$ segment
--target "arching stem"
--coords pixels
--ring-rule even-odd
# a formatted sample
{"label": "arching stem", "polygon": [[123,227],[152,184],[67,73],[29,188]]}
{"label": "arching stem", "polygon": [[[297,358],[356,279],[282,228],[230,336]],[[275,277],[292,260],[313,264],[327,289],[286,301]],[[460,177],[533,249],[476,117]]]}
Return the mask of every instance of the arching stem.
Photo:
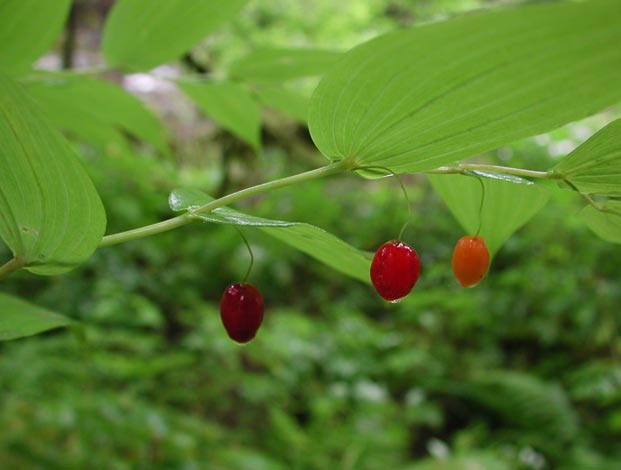
{"label": "arching stem", "polygon": [[482,227],[482,223],[483,209],[485,197],[485,185],[483,180],[480,176],[476,175],[476,177],[479,182],[481,186],[482,193],[481,194],[481,199],[479,209],[479,222],[475,237],[478,237],[480,233]]}
{"label": "arching stem", "polygon": [[252,249],[247,239],[240,228],[236,226],[235,227],[236,229],[243,240],[247,248],[250,258],[250,262],[247,270],[243,279],[242,283],[246,283],[249,277],[252,268],[254,263],[254,257]]}
{"label": "arching stem", "polygon": [[408,215],[406,220],[399,233],[397,240],[402,240],[402,236],[412,217],[412,213],[411,204],[404,184],[402,179],[399,174],[387,167],[379,166],[362,166],[352,169],[355,170],[381,170],[387,172],[387,176],[392,176],[397,178],[399,184],[404,196],[407,206]]}

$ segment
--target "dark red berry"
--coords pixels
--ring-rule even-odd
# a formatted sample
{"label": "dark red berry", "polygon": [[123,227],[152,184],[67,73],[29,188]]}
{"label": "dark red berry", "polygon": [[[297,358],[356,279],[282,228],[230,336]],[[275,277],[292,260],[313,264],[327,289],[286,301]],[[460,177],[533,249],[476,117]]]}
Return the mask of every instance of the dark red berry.
{"label": "dark red berry", "polygon": [[370,273],[373,286],[381,297],[388,301],[395,301],[404,297],[409,293],[416,283],[419,277],[420,271],[420,263],[418,255],[414,249],[404,242],[393,240],[382,245],[377,251],[372,261]]}
{"label": "dark red berry", "polygon": [[482,237],[478,236],[463,236],[457,243],[454,250],[452,261],[452,267],[456,280],[464,287],[475,287],[487,273],[489,262],[489,252]]}
{"label": "dark red berry", "polygon": [[227,287],[222,297],[220,307],[221,320],[230,338],[239,343],[246,343],[253,339],[262,322],[264,314],[264,305],[262,297],[258,289],[253,285],[245,283],[233,283]]}

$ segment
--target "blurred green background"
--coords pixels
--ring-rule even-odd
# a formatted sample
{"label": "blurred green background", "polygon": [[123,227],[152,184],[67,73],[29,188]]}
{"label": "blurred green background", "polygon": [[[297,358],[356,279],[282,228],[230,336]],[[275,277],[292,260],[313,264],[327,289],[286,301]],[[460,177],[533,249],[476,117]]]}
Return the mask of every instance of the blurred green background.
{"label": "blurred green background", "polygon": [[[450,264],[453,245],[464,234],[422,175],[404,177],[414,213],[405,237],[422,255],[422,275],[413,293],[398,305],[384,303],[369,286],[341,275],[256,230],[245,229],[256,258],[250,280],[263,291],[267,315],[256,339],[244,348],[229,341],[220,322],[217,303],[226,284],[241,280],[249,263],[247,250],[233,227],[201,224],[99,251],[83,266],[64,276],[44,278],[20,272],[3,283],[3,289],[81,321],[82,330],[60,330],[0,345],[0,468],[7,469],[323,469],[483,470],[488,469],[621,469],[621,400],[619,247],[597,239],[576,217],[582,203],[572,192],[555,191],[551,203],[500,249],[485,280],[475,289],[463,290],[453,279]],[[134,142],[126,150],[73,138],[106,205],[109,234],[168,218],[167,194],[177,186],[193,186],[216,195],[322,165],[305,127],[285,115],[265,109],[260,154],[198,114],[188,100],[156,79],[155,74],[123,77],[125,85],[141,97],[168,126],[171,155],[161,155]],[[243,10],[243,14],[161,74],[209,73],[220,77],[238,59],[258,46],[348,48],[384,32],[479,8],[519,2],[483,0],[307,0],[254,0]],[[365,181],[350,174],[285,189],[237,205],[251,214],[307,222],[325,228],[357,247],[370,251],[396,236],[407,214],[399,185],[393,180]],[[604,114],[478,157],[482,161],[545,170],[610,118]],[[76,1],[70,22],[56,49],[38,64],[45,68],[98,66],[98,35],[111,1]],[[302,80],[289,85],[308,94],[318,80]],[[0,260],[10,257],[7,249],[0,245]]]}

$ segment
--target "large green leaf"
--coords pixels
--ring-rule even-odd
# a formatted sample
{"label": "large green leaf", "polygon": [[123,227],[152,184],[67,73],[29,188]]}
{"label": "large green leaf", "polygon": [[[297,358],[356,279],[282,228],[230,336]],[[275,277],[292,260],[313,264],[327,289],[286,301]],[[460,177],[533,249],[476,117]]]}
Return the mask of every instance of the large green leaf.
{"label": "large green leaf", "polygon": [[469,15],[438,23],[384,35],[350,51],[324,76],[310,102],[309,127],[314,141],[323,154],[331,160],[350,158],[360,164],[386,166],[397,172],[415,172],[428,170],[508,143],[517,139],[551,130],[565,123],[593,114],[621,99],[621,61],[621,3],[617,0],[595,0],[582,2],[561,2],[525,6]]}
{"label": "large green leaf", "polygon": [[204,82],[184,80],[179,82],[180,87],[194,102],[199,108],[224,128],[232,132],[256,149],[260,148],[260,132],[261,116],[259,104],[243,85],[229,82]]}
{"label": "large green leaf", "polygon": [[[365,282],[369,283],[370,255],[353,247],[337,237],[317,227],[304,223],[280,221],[252,216],[226,207],[220,207],[208,213],[194,216],[200,219],[209,222],[234,225],[253,226],[326,264],[331,267],[347,275]],[[183,211],[202,206],[214,199],[198,190],[186,189],[179,189],[172,192],[169,199],[170,208],[175,211]]]}
{"label": "large green leaf", "polygon": [[163,1],[143,0],[117,0],[105,24],[102,43],[103,53],[108,65],[136,70],[146,70],[178,58],[211,32],[237,15],[247,0],[167,0]]}
{"label": "large green leaf", "polygon": [[350,245],[339,238],[320,228],[304,223],[299,223],[286,227],[265,226],[261,228],[264,232],[305,253],[336,270],[366,283],[370,283],[370,277],[369,273],[372,254],[361,251]]}
{"label": "large green leaf", "polygon": [[0,190],[0,235],[15,255],[21,259],[31,271],[41,274],[52,274],[69,270],[89,257],[96,248],[104,233],[106,221],[103,206],[93,185],[81,163],[66,140],[42,117],[40,111],[21,86],[0,75],[0,172],[2,179]]}
{"label": "large green leaf", "polygon": [[[480,235],[484,238],[489,251],[492,256],[512,234],[522,226],[543,207],[549,197],[549,191],[545,188],[520,178],[505,178],[499,179],[480,176],[480,180],[475,177],[459,175],[428,175],[433,187],[442,198],[465,231],[470,235],[474,235],[481,224]],[[481,184],[485,185],[485,196],[482,208],[481,203],[483,192]]]}
{"label": "large green leaf", "polygon": [[247,81],[284,81],[300,77],[321,75],[332,66],[343,56],[343,52],[315,49],[260,49],[245,57],[231,67],[230,73],[231,77]]}
{"label": "large green leaf", "polygon": [[281,86],[263,86],[255,90],[255,93],[261,103],[264,105],[285,113],[295,118],[302,123],[306,123],[308,114],[308,109],[309,99],[301,94],[289,90]]}
{"label": "large green leaf", "polygon": [[70,325],[72,320],[64,316],[47,310],[24,301],[15,297],[0,293],[0,341],[8,340],[30,336],[49,330]]}
{"label": "large green leaf", "polygon": [[585,207],[580,213],[580,217],[595,234],[604,240],[615,243],[621,243],[621,201],[613,200],[607,202],[605,208],[608,210],[602,211],[598,210],[590,206]]}
{"label": "large green leaf", "polygon": [[71,4],[71,0],[1,0],[0,5],[0,69],[19,72],[28,69],[31,64],[52,46],[63,26]]}
{"label": "large green leaf", "polygon": [[25,84],[29,92],[36,100],[54,124],[84,140],[99,144],[110,143],[110,139],[123,139],[117,130],[123,130],[148,143],[164,153],[168,152],[164,137],[164,130],[160,123],[139,99],[114,84],[94,78],[67,74],[47,74],[35,80],[28,80]]}
{"label": "large green leaf", "polygon": [[564,158],[554,167],[554,171],[568,180],[582,192],[611,195],[621,195],[621,118],[606,126]]}

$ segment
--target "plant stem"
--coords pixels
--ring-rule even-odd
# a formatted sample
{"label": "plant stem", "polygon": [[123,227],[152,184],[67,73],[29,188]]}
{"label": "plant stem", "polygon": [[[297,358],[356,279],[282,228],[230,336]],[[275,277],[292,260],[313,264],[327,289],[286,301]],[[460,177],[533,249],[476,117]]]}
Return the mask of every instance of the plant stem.
{"label": "plant stem", "polygon": [[391,176],[396,177],[403,193],[406,202],[408,215],[406,220],[399,233],[397,240],[401,242],[404,233],[412,218],[412,213],[411,204],[409,199],[408,194],[402,179],[399,175],[388,167],[378,166],[358,166],[352,169],[357,170],[368,170],[379,169],[387,172],[387,176]]}
{"label": "plant stem", "polygon": [[137,239],[153,235],[174,229],[187,224],[191,222],[192,220],[187,213],[182,215],[153,224],[122,232],[106,236],[104,236],[98,247],[103,247],[118,244]]}
{"label": "plant stem", "polygon": [[579,194],[584,201],[596,210],[621,216],[620,212],[611,209],[597,202],[588,194],[581,191],[568,179],[561,174],[554,171],[555,170],[545,172],[511,167],[506,167],[498,165],[476,164],[459,164],[452,167],[446,166],[425,172],[431,174],[465,174],[465,172],[480,171],[486,171],[527,177],[547,179],[554,179],[561,180],[569,186],[574,191]]}
{"label": "plant stem", "polygon": [[18,257],[15,257],[0,267],[0,280],[4,279],[14,272],[22,268],[25,264],[22,259]]}
{"label": "plant stem", "polygon": [[585,202],[595,209],[601,212],[610,213],[616,215],[621,215],[618,211],[613,210],[597,202],[588,194],[580,191],[579,188],[574,185],[571,181],[564,179],[564,182],[573,190],[578,193]]}
{"label": "plant stem", "polygon": [[354,168],[354,164],[348,160],[343,160],[320,168],[258,185],[235,192],[210,202],[182,215],[153,224],[119,233],[105,236],[98,246],[103,247],[118,244],[171,230],[187,224],[193,221],[195,215],[207,213],[217,208],[224,206],[242,199],[276,189],[339,173]]}
{"label": "plant stem", "polygon": [[478,237],[482,228],[483,210],[485,199],[485,184],[480,176],[477,175],[477,178],[480,184],[482,193],[481,194],[481,199],[479,209],[479,220],[478,227],[476,232],[475,237]]}
{"label": "plant stem", "polygon": [[193,215],[207,213],[216,208],[235,202],[239,200],[276,189],[291,185],[308,181],[342,172],[356,167],[350,161],[346,160],[341,161],[313,170],[258,185],[235,192],[212,201],[191,211]]}
{"label": "plant stem", "polygon": [[254,257],[252,249],[247,239],[240,228],[236,226],[235,227],[242,238],[244,243],[245,243],[247,249],[250,257],[250,262],[242,282],[244,284],[246,283],[248,279],[254,263]]}
{"label": "plant stem", "polygon": [[552,172],[547,172],[523,169],[521,168],[507,167],[498,165],[480,164],[459,164],[453,167],[445,166],[426,172],[430,174],[447,174],[462,173],[465,171],[485,171],[508,174],[527,177],[549,179],[561,179],[563,177]]}

